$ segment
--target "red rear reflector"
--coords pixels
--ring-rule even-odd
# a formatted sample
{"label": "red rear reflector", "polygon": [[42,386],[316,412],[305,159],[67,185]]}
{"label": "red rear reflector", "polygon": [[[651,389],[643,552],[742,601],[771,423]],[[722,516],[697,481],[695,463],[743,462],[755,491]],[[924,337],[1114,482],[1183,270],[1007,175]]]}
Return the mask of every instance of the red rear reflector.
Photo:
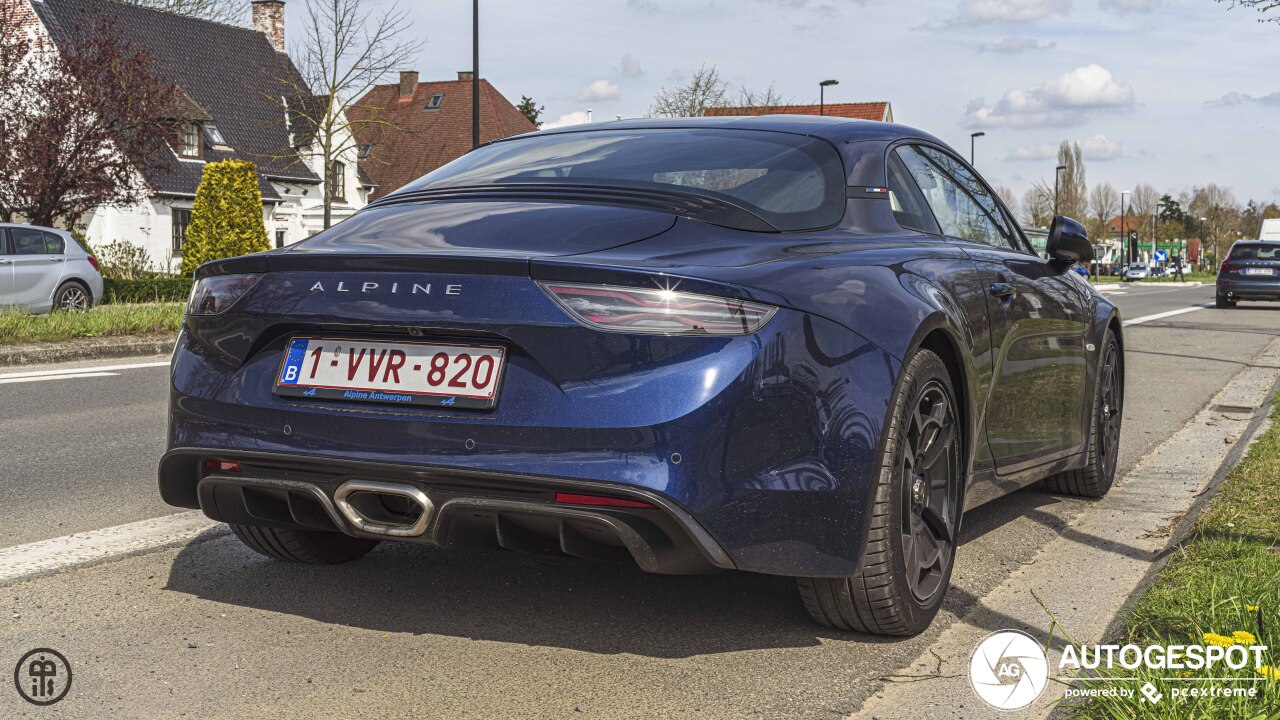
{"label": "red rear reflector", "polygon": [[239,463],[234,461],[220,460],[210,460],[206,462],[206,466],[213,469],[225,472],[241,472],[241,467]]}
{"label": "red rear reflector", "polygon": [[100,267],[99,262],[94,256],[90,255],[86,257],[88,261],[94,269],[96,271],[100,271]]}
{"label": "red rear reflector", "polygon": [[611,497],[557,492],[555,498],[556,503],[594,506],[640,508],[654,508],[655,506],[646,502]]}

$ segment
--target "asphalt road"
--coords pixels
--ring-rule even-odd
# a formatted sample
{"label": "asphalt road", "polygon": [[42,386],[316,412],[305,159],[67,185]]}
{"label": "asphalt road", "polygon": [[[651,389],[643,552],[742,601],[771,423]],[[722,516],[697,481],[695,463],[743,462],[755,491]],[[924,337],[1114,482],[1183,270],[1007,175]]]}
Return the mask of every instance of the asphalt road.
{"label": "asphalt road", "polygon": [[[330,568],[295,567],[262,559],[226,536],[0,587],[0,673],[32,646],[61,649],[77,669],[71,698],[48,709],[34,709],[0,684],[0,717],[654,717],[842,717],[855,709],[882,677],[906,665],[1087,504],[1030,489],[972,511],[945,608],[930,630],[918,638],[888,640],[828,631],[809,623],[790,579],[733,573],[689,578],[644,575],[634,568],[509,554],[446,552],[418,546],[384,545],[360,563]],[[0,384],[0,477],[8,493],[0,504],[0,548],[170,513],[155,497],[154,466],[162,448],[165,367],[151,367],[91,378]],[[1180,427],[1280,332],[1280,304],[1201,309],[1126,328],[1127,399],[1120,472]],[[1212,289],[1145,286],[1107,289],[1129,320],[1212,303]]]}

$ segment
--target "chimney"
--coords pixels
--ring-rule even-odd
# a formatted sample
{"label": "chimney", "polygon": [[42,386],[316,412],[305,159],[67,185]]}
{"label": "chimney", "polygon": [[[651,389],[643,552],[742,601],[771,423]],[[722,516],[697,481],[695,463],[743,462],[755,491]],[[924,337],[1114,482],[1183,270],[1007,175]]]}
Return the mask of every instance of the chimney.
{"label": "chimney", "polygon": [[401,71],[399,83],[399,98],[403,99],[410,98],[415,94],[418,84],[418,79],[419,75],[417,71]]}
{"label": "chimney", "polygon": [[471,81],[475,74],[471,71],[457,71],[457,79],[460,81]]}
{"label": "chimney", "polygon": [[258,31],[264,33],[278,52],[285,52],[284,17],[284,0],[251,0],[253,28]]}

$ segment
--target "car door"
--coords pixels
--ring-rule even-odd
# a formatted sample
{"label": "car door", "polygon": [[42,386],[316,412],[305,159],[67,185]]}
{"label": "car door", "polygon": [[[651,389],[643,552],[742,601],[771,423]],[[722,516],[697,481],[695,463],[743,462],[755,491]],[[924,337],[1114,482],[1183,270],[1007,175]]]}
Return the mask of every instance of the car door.
{"label": "car door", "polygon": [[992,385],[988,400],[986,435],[999,475],[1007,476],[1079,451],[1083,446],[1083,418],[1087,403],[1084,337],[1087,327],[1084,293],[1077,281],[1035,254],[983,182],[961,161],[937,147],[913,144],[896,150],[924,192],[944,234],[974,260],[985,289],[992,345]]}
{"label": "car door", "polygon": [[9,227],[9,235],[14,251],[11,256],[12,280],[12,304],[23,306],[39,305],[50,301],[57,284],[63,275],[64,255],[52,253],[50,240],[57,237],[33,227]]}
{"label": "car door", "polygon": [[6,228],[0,228],[0,307],[16,304],[13,300],[13,264],[12,249],[10,245]]}

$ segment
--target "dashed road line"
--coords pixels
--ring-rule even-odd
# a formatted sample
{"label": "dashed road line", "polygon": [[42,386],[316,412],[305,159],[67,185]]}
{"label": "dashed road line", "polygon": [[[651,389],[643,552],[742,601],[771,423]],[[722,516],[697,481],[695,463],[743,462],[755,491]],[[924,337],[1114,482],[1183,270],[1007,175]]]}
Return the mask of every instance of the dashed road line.
{"label": "dashed road line", "polygon": [[1137,317],[1123,322],[1124,326],[1136,325],[1198,311],[1207,308],[1214,307],[1214,304],[1203,304],[1154,314],[1150,315]]}

